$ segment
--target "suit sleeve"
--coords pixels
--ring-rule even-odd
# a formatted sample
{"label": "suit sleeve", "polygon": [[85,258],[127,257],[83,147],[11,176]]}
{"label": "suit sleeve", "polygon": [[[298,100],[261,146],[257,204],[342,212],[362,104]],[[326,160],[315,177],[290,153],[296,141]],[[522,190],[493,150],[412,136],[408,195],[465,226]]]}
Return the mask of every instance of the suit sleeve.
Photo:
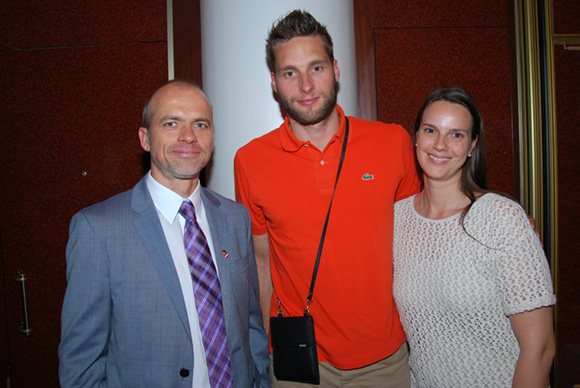
{"label": "suit sleeve", "polygon": [[106,386],[107,382],[105,373],[110,331],[111,307],[108,260],[100,242],[88,220],[82,213],[77,213],[71,221],[69,241],[66,249],[67,271],[67,286],[63,304],[61,320],[61,342],[59,348],[60,367],[59,372],[61,387],[66,388],[80,387],[84,388]]}

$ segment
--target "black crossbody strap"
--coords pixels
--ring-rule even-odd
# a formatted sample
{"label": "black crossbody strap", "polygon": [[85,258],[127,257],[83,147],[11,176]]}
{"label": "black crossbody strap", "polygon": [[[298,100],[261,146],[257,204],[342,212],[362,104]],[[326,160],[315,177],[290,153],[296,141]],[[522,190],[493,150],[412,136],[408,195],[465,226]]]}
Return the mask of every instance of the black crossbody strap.
{"label": "black crossbody strap", "polygon": [[313,292],[316,278],[318,270],[324,242],[327,228],[332,205],[334,196],[341,171],[346,150],[349,133],[349,123],[348,118],[344,115],[346,123],[345,133],[337,174],[335,183],[329,206],[324,225],[322,232],[318,250],[312,278],[309,293],[307,299],[307,306],[304,311],[304,315],[309,315],[309,307],[312,302]]}

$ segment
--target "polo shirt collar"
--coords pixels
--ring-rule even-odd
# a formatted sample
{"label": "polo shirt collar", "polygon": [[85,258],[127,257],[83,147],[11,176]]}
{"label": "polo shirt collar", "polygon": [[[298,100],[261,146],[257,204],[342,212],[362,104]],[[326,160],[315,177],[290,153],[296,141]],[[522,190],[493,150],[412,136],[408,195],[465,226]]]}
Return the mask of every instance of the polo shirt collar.
{"label": "polo shirt collar", "polygon": [[[281,144],[284,150],[288,152],[295,152],[304,146],[311,144],[310,141],[303,142],[296,138],[296,137],[292,132],[290,128],[289,122],[289,118],[286,116],[285,120],[280,129],[280,136]],[[339,131],[335,134],[333,138],[341,142],[343,141],[345,134],[346,123],[343,109],[337,104],[337,111],[340,117],[340,126]],[[331,140],[329,143],[333,141]]]}

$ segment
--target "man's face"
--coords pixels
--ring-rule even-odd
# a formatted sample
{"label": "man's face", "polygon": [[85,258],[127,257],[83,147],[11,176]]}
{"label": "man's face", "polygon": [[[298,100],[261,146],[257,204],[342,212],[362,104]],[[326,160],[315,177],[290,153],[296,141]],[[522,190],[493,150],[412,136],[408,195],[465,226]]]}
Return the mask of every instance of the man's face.
{"label": "man's face", "polygon": [[139,135],[142,148],[151,153],[151,174],[160,183],[173,190],[187,181],[197,179],[202,168],[209,162],[214,146],[214,133],[212,123],[212,112],[210,104],[202,93],[190,85],[181,83],[173,83],[161,88],[154,96],[152,102],[152,114],[150,128],[139,128]]}
{"label": "man's face", "polygon": [[312,125],[326,119],[335,108],[337,92],[336,85],[340,75],[336,60],[332,63],[323,45],[322,37],[317,36],[297,37],[283,43],[279,43],[275,48],[276,60],[276,73],[271,73],[272,87],[279,97],[280,104],[289,117],[303,125]]}

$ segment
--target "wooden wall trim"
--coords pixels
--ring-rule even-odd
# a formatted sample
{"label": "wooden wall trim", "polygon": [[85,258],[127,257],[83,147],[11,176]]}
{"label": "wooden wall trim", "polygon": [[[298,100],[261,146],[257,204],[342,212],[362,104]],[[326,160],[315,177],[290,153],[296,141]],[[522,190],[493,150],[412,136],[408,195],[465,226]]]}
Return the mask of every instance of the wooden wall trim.
{"label": "wooden wall trim", "polygon": [[186,78],[194,81],[203,87],[202,80],[201,39],[200,0],[172,0],[173,6],[173,33],[174,55],[174,72],[175,78]]}
{"label": "wooden wall trim", "polygon": [[356,68],[357,94],[357,113],[359,118],[373,121],[378,119],[377,110],[377,104],[376,83],[374,34],[373,11],[373,0],[353,0],[355,40]]}

